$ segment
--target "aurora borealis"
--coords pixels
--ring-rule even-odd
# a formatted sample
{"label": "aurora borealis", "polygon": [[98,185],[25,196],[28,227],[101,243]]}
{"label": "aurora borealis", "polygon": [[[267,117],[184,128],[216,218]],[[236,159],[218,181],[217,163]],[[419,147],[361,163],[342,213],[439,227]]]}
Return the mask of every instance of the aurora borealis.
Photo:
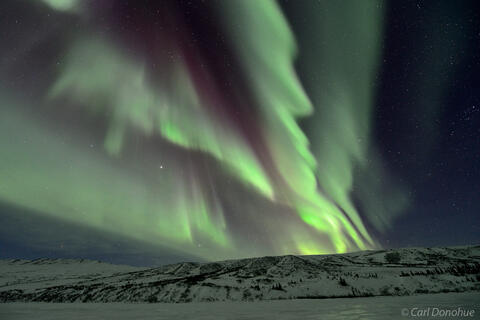
{"label": "aurora borealis", "polygon": [[[377,117],[382,63],[385,59],[388,4],[380,1],[305,1],[301,3],[285,1],[150,1],[10,0],[1,5],[11,13],[1,26],[10,36],[1,41],[4,46],[0,68],[0,146],[0,204],[33,213],[37,217],[71,224],[96,233],[105,233],[178,254],[208,260],[264,255],[333,253],[382,247],[396,220],[415,204],[412,188],[392,167],[385,143],[378,139]],[[434,102],[440,91],[423,82],[425,95],[417,98]],[[63,234],[48,233],[49,247],[64,244]],[[71,248],[83,248],[81,236]],[[445,68],[444,74],[454,74],[455,67]],[[435,115],[435,104],[425,105]],[[438,68],[432,65],[427,72],[434,73]]]}

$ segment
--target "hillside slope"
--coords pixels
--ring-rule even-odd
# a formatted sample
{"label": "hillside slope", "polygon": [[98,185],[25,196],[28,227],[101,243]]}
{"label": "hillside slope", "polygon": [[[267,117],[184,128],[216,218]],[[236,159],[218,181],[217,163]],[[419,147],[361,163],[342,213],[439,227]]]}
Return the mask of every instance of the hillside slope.
{"label": "hillside slope", "polygon": [[[152,268],[143,268],[113,265],[90,260],[4,260],[0,262],[0,301],[87,302],[180,302],[203,301],[245,301],[279,299],[343,297],[389,295],[407,295],[446,292],[480,291],[480,246],[442,248],[412,248],[384,251],[367,251],[343,254],[302,256],[293,255],[232,260],[209,263],[181,263]],[[388,252],[399,252],[400,262],[387,264],[385,257]]]}

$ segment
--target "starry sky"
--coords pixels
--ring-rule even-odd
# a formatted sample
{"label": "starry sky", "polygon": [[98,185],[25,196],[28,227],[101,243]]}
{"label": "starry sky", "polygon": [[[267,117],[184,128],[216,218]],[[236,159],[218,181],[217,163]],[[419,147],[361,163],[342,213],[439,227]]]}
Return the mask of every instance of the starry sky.
{"label": "starry sky", "polygon": [[4,0],[0,5],[0,199],[0,258],[77,257],[140,265],[150,265],[187,260],[213,260],[266,255],[340,253],[359,250],[411,246],[441,246],[479,243],[480,231],[480,11],[475,1],[261,1],[245,0],[174,1]]}

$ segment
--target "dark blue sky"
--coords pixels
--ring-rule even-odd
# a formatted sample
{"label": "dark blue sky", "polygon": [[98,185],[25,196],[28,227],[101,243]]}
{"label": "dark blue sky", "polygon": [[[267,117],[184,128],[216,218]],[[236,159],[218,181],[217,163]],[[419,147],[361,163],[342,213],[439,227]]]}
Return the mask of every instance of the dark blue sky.
{"label": "dark blue sky", "polygon": [[413,202],[405,214],[398,218],[391,233],[384,236],[384,243],[389,246],[440,246],[478,243],[480,239],[480,9],[476,1],[417,1],[401,2],[391,1],[387,7],[384,54],[379,77],[375,135],[390,168],[404,180],[412,194]]}

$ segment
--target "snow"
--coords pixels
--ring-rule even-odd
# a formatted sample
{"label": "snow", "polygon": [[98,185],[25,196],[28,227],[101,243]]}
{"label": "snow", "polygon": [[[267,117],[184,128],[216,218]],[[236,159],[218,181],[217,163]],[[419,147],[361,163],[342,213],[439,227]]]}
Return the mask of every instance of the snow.
{"label": "snow", "polygon": [[[435,307],[445,309],[463,308],[467,310],[475,310],[474,316],[467,319],[480,319],[480,293],[447,293],[445,294],[433,294],[417,296],[392,297],[345,298],[313,300],[308,299],[300,300],[264,301],[254,302],[222,302],[163,304],[85,303],[12,303],[0,304],[0,319],[9,320],[38,319],[36,320],[53,319],[85,320],[94,319],[114,320],[133,319],[196,319],[200,320],[215,319],[276,319],[280,320],[293,319],[319,319],[326,320],[349,319],[391,320],[412,318],[401,315],[404,309]],[[452,319],[447,317],[441,319]]]}
{"label": "snow", "polygon": [[18,289],[30,289],[71,284],[92,279],[96,279],[114,274],[129,272],[145,269],[136,267],[122,265],[118,265],[83,259],[43,259],[31,260],[12,259],[8,260],[0,260],[0,292],[11,288]]}
{"label": "snow", "polygon": [[397,263],[387,263],[384,256],[390,251],[380,250],[331,255],[263,257],[207,263],[182,263],[152,268],[143,268],[113,265],[96,261],[82,260],[59,260],[44,259],[31,261],[15,260],[0,261],[0,302],[136,302],[174,302],[247,301],[311,298],[383,296],[406,296],[430,293],[461,292],[480,292],[480,246],[448,248],[410,248],[394,250],[400,254],[401,260]]}

